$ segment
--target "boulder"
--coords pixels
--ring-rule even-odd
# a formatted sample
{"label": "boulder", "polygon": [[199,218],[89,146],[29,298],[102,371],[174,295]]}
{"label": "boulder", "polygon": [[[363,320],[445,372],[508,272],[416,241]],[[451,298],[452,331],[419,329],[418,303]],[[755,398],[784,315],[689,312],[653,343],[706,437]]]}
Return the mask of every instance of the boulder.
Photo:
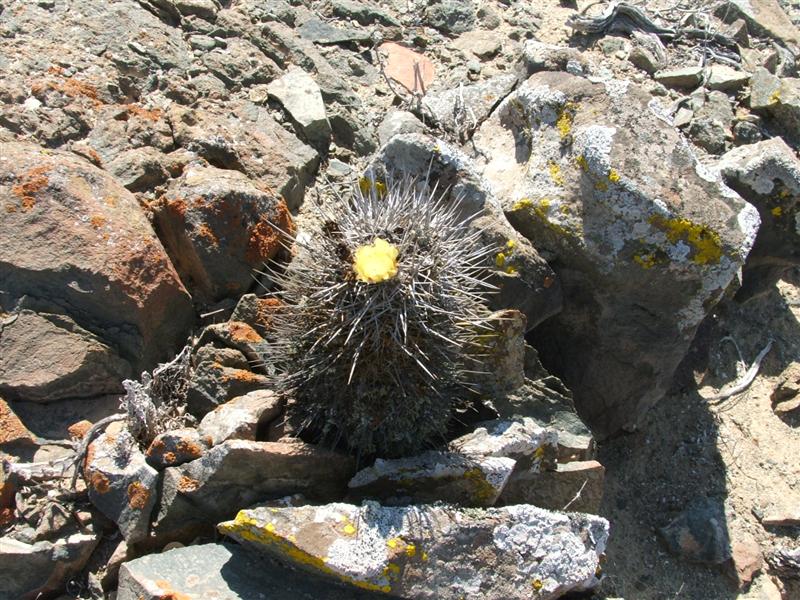
{"label": "boulder", "polygon": [[718,167],[726,183],[757,208],[762,222],[753,248],[743,268],[743,284],[735,297],[739,300],[745,300],[769,290],[790,269],[800,264],[800,237],[798,207],[800,203],[800,162],[791,148],[781,138],[777,137],[769,140],[735,148],[721,157]]}
{"label": "boulder", "polygon": [[255,441],[257,433],[279,415],[283,405],[282,400],[271,390],[262,389],[252,391],[242,396],[236,397],[218,407],[204,417],[198,426],[198,431],[201,436],[210,440],[211,445],[217,445],[230,439],[238,439]]}
{"label": "boulder", "polygon": [[280,249],[285,234],[291,234],[294,228],[285,202],[266,187],[258,185],[241,172],[207,166],[190,166],[171,185],[156,207],[156,221],[159,232],[182,279],[197,299],[211,303],[227,297],[242,295],[253,284],[252,271],[272,258]]}
{"label": "boulder", "polygon": [[159,470],[169,467],[179,465],[200,458],[212,444],[210,439],[194,428],[181,428],[159,433],[150,444],[146,452],[146,459],[149,465]]}
{"label": "boulder", "polygon": [[540,352],[543,363],[573,390],[578,412],[601,438],[637,425],[648,408],[665,394],[675,369],[686,352],[700,322],[736,276],[752,246],[759,223],[758,213],[699,163],[686,142],[677,133],[655,99],[639,87],[619,80],[599,84],[561,72],[540,72],[528,79],[499,106],[474,136],[475,147],[487,158],[482,172],[512,225],[554,266],[564,289],[564,309],[535,330],[530,338]]}
{"label": "boulder", "polygon": [[[0,279],[4,293],[2,301],[7,311],[22,296],[29,296],[33,310],[36,302],[53,304],[58,310],[44,310],[49,313],[63,313],[78,326],[97,337],[80,342],[84,352],[94,352],[104,366],[91,367],[106,374],[124,368],[119,359],[127,361],[135,372],[147,368],[164,359],[183,341],[193,320],[191,300],[152,228],[133,195],[115,181],[109,174],[71,153],[47,150],[23,143],[0,144],[0,203],[4,215],[0,225]],[[72,324],[66,323],[63,337],[72,344],[78,340],[67,334]],[[108,348],[113,348],[120,357],[115,358]]]}
{"label": "boulder", "polygon": [[529,504],[551,510],[567,510],[595,514],[599,514],[603,494],[605,469],[598,461],[576,461],[556,465],[555,469],[546,471],[522,470],[514,473],[510,478],[499,500],[500,505]]}
{"label": "boulder", "polygon": [[717,5],[714,14],[727,23],[732,23],[738,19],[742,19],[747,25],[749,31],[754,34],[773,38],[783,43],[796,46],[800,44],[800,32],[783,10],[778,0],[727,0]]}
{"label": "boulder", "polygon": [[780,133],[795,143],[800,142],[800,79],[795,77],[779,77],[770,73],[762,67],[756,69],[751,79],[750,108],[755,112],[770,116],[778,126]]}
{"label": "boulder", "polygon": [[470,456],[447,452],[430,451],[420,455],[406,458],[385,460],[377,459],[373,465],[358,472],[349,482],[349,496],[356,499],[368,498],[381,500],[383,504],[393,504],[426,503],[439,501],[466,506],[488,507],[495,503],[514,468],[516,462],[511,458],[478,455]]}
{"label": "boulder", "polygon": [[475,597],[491,600],[509,600],[535,597],[548,600],[557,598],[570,591],[584,590],[596,585],[600,554],[604,552],[608,537],[608,523],[604,519],[587,515],[555,513],[527,505],[485,509],[460,509],[449,505],[431,506],[386,507],[368,501],[360,506],[339,503],[326,505],[279,508],[265,507],[241,511],[234,520],[219,524],[219,531],[246,545],[298,568],[364,589],[378,591],[395,597],[446,600]]}

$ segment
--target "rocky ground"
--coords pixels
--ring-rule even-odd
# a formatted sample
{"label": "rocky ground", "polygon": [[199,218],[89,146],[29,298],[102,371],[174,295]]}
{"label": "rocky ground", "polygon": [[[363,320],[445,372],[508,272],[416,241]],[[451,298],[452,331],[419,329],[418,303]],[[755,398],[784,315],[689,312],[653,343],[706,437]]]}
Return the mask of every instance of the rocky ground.
{"label": "rocky ground", "polygon": [[[800,598],[800,431],[799,310],[800,80],[797,76],[800,11],[794,2],[771,0],[701,0],[618,3],[493,0],[236,0],[0,1],[0,578],[0,598],[259,598],[369,598],[385,594],[413,598]],[[356,186],[377,194],[394,173],[440,185],[435,193],[481,213],[466,226],[490,249],[494,333],[472,408],[454,420],[445,442],[401,459],[355,457],[292,431],[268,361],[277,301],[262,265],[286,264],[288,234],[315,235],[321,225],[312,205],[337,203]]]}

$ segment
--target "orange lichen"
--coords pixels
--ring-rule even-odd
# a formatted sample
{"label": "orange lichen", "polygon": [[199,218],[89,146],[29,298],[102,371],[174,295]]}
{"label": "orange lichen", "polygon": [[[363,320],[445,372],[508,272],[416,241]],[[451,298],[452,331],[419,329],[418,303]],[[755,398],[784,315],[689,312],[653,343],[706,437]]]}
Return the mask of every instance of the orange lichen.
{"label": "orange lichen", "polygon": [[97,471],[91,471],[89,479],[89,484],[97,493],[102,494],[109,492],[111,488],[109,479],[103,474]]}
{"label": "orange lichen", "polygon": [[278,252],[283,236],[280,231],[290,234],[294,233],[294,225],[285,201],[281,199],[278,203],[272,219],[263,218],[249,229],[246,256],[246,260],[252,264],[264,262],[273,257]]}
{"label": "orange lichen", "polygon": [[218,246],[219,242],[217,238],[213,232],[207,224],[203,223],[198,226],[197,231],[198,235],[214,246]]}
{"label": "orange lichen", "polygon": [[173,464],[177,461],[177,457],[175,453],[173,452],[167,452],[162,455],[163,461],[164,463],[169,464]]}
{"label": "orange lichen", "polygon": [[180,492],[187,493],[193,492],[199,488],[200,482],[185,475],[183,475],[178,483],[177,488]]}
{"label": "orange lichen", "polygon": [[128,104],[124,106],[130,115],[134,115],[149,121],[157,121],[161,119],[163,115],[162,111],[159,109],[146,109],[143,107],[136,104]]}
{"label": "orange lichen", "polygon": [[67,430],[69,435],[70,435],[71,439],[78,440],[82,439],[92,426],[91,422],[87,420],[81,420],[69,426]]}
{"label": "orange lichen", "polygon": [[50,169],[49,164],[37,167],[31,168],[20,176],[20,182],[11,188],[11,192],[20,199],[20,203],[24,211],[32,209],[36,202],[35,195],[49,184],[49,180],[46,174]]}
{"label": "orange lichen", "polygon": [[245,323],[237,321],[231,321],[228,328],[233,341],[243,343],[257,343],[263,341],[263,340],[254,329]]}
{"label": "orange lichen", "polygon": [[18,442],[23,440],[33,442],[31,435],[25,426],[4,401],[0,398],[0,443]]}
{"label": "orange lichen", "polygon": [[180,453],[185,456],[196,458],[201,456],[203,452],[202,447],[198,444],[194,442],[185,440],[179,440],[176,445],[176,450]]}
{"label": "orange lichen", "polygon": [[104,216],[100,215],[93,215],[90,220],[91,225],[96,229],[100,228],[106,224],[107,220]]}
{"label": "orange lichen", "polygon": [[260,377],[253,372],[241,369],[229,369],[227,374],[222,375],[221,380],[224,382],[236,381],[257,383],[260,381]]}
{"label": "orange lichen", "polygon": [[172,585],[168,581],[160,579],[155,581],[156,586],[161,590],[163,590],[158,596],[158,600],[191,600],[191,597],[187,595],[172,589]]}
{"label": "orange lichen", "polygon": [[138,510],[143,510],[147,504],[150,497],[150,491],[140,482],[137,481],[130,483],[127,489],[128,501],[129,506]]}

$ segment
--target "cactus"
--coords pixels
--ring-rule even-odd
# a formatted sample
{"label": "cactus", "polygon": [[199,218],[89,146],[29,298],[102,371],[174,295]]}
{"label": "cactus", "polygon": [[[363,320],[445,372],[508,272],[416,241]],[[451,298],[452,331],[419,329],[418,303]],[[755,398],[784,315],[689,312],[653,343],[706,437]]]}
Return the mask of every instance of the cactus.
{"label": "cactus", "polygon": [[385,183],[363,179],[348,201],[341,198],[332,206],[311,208],[317,223],[313,231],[294,239],[294,258],[282,273],[269,269],[281,302],[274,319],[274,338],[265,360],[278,370],[277,388],[288,398],[287,419],[294,429],[325,443],[345,447],[359,456],[403,456],[442,441],[454,412],[466,396],[478,336],[486,331],[484,296],[491,287],[485,280],[494,249],[480,246],[479,232],[468,227],[475,214],[469,214],[460,199],[437,199],[437,190],[426,182],[405,178]]}

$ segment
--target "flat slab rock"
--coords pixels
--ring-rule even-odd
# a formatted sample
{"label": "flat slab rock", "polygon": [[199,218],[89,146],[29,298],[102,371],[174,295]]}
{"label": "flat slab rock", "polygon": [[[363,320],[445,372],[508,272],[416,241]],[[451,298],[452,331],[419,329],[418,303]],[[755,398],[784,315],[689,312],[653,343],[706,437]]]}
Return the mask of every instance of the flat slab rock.
{"label": "flat slab rock", "polygon": [[448,600],[468,597],[492,600],[509,600],[526,598],[553,599],[569,591],[588,589],[597,583],[596,572],[608,538],[608,522],[600,517],[552,512],[526,505],[487,509],[460,509],[448,505],[434,506],[385,507],[373,502],[366,502],[361,506],[339,503],[325,505],[280,508],[264,507],[241,511],[235,519],[218,525],[221,532],[259,551],[307,570],[349,583],[356,587],[405,598]]}
{"label": "flat slab rock", "polygon": [[327,581],[298,574],[259,557],[240,546],[228,544],[205,544],[177,548],[158,554],[151,554],[123,564],[121,568],[117,600],[255,600],[362,600],[380,597],[375,594],[341,589]]}

